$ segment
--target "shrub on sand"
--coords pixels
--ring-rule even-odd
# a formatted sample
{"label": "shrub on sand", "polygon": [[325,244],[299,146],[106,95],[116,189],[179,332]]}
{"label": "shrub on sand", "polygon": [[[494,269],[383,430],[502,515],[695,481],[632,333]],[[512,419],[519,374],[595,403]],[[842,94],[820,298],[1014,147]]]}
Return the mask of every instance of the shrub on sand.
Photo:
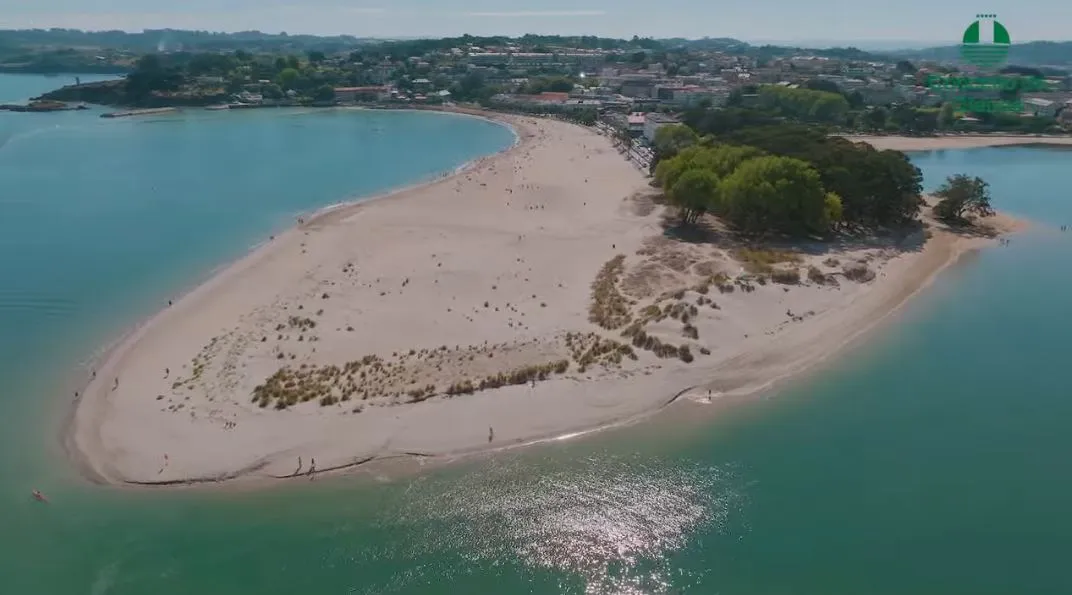
{"label": "shrub on sand", "polygon": [[862,283],[869,282],[875,278],[875,273],[866,264],[860,263],[852,263],[844,265],[843,269],[843,274],[848,279]]}
{"label": "shrub on sand", "polygon": [[821,270],[814,266],[810,266],[808,269],[808,279],[812,282],[818,284],[823,285],[827,284],[829,280],[827,276]]}
{"label": "shrub on sand", "polygon": [[789,285],[800,284],[800,270],[794,267],[792,268],[776,268],[771,273],[771,280],[777,283]]}

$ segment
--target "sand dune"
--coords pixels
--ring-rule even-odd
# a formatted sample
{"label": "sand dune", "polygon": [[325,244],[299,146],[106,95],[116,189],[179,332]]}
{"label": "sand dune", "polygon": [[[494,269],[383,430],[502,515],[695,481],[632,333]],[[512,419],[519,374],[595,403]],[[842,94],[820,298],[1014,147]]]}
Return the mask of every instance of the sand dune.
{"label": "sand dune", "polygon": [[628,420],[660,409],[680,394],[756,391],[825,357],[898,306],[962,252],[991,240],[932,229],[906,237],[837,248],[817,245],[766,254],[776,270],[799,272],[800,284],[769,282],[763,253],[743,251],[722,234],[702,243],[676,240],[664,233],[663,208],[653,201],[646,179],[594,130],[552,120],[504,117],[518,132],[520,143],[505,153],[480,160],[457,175],[376,200],[335,209],[277,237],[161,312],[111,352],[79,402],[68,444],[93,476],[108,482],[161,484],[281,477],[307,473],[314,458],[317,473],[401,456],[440,456],[508,446]]}

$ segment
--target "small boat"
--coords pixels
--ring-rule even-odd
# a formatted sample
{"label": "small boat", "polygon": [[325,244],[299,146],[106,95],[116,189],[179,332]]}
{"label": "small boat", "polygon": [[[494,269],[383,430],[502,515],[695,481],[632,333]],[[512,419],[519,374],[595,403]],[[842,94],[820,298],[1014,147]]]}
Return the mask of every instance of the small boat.
{"label": "small boat", "polygon": [[34,499],[40,502],[48,503],[48,500],[39,490],[35,489],[32,492]]}
{"label": "small boat", "polygon": [[217,105],[212,105],[204,107],[207,110],[215,111],[222,110],[226,110],[230,109],[230,105],[226,104],[221,104]]}

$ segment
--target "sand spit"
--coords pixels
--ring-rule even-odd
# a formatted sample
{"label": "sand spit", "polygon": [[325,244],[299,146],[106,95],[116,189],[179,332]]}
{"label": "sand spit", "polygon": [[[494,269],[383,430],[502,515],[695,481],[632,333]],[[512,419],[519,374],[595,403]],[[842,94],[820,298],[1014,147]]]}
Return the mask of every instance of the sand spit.
{"label": "sand spit", "polygon": [[[553,120],[501,117],[515,128],[520,142],[504,153],[480,160],[456,175],[391,194],[391,198],[335,208],[281,234],[159,313],[111,351],[78,402],[67,446],[93,478],[112,483],[160,485],[298,477],[400,457],[440,457],[501,448],[632,420],[658,410],[682,395],[757,391],[820,360],[887,315],[962,253],[993,240],[985,234],[957,235],[932,223],[914,234],[838,245],[805,244],[754,250],[715,228],[705,238],[674,239],[644,177],[593,130]],[[995,217],[997,231],[1011,230],[1011,223]]]}
{"label": "sand spit", "polygon": [[1005,146],[1072,146],[1072,136],[1006,135],[986,134],[974,135],[964,134],[962,135],[945,135],[925,137],[849,135],[844,138],[859,142],[867,142],[879,150],[889,149],[901,151],[924,151],[950,149],[960,149]]}

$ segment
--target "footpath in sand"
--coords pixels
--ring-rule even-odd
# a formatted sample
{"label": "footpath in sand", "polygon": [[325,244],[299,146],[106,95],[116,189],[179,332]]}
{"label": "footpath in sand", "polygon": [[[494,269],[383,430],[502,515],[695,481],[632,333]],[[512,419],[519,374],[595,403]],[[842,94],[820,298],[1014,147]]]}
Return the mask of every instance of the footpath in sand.
{"label": "footpath in sand", "polygon": [[703,239],[674,240],[644,176],[594,130],[552,120],[509,117],[520,143],[507,152],[478,161],[462,173],[380,199],[332,210],[280,235],[161,312],[112,351],[79,401],[68,444],[92,476],[114,483],[175,484],[241,478],[282,478],[322,472],[394,457],[441,456],[498,448],[629,420],[659,409],[685,392],[689,397],[755,391],[822,359],[901,304],[962,252],[990,240],[958,236],[933,227],[906,236],[845,245],[803,245],[760,251],[747,249],[716,229]]}

